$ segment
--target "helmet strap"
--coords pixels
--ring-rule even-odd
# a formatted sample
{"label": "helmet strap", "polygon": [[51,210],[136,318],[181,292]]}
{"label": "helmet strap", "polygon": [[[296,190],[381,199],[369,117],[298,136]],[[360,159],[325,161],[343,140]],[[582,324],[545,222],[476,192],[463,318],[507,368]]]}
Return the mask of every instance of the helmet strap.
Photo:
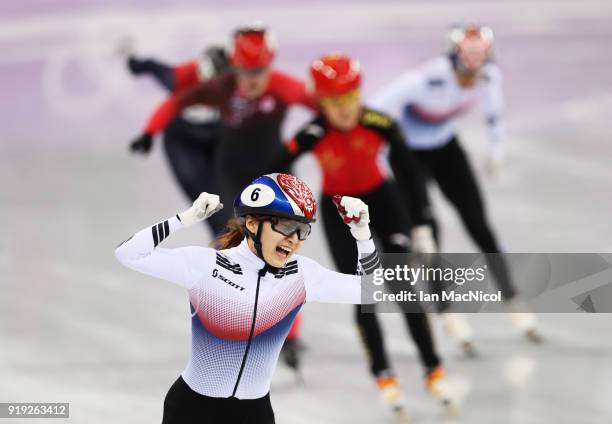
{"label": "helmet strap", "polygon": [[257,231],[253,238],[254,245],[258,256],[265,262],[267,263],[264,258],[263,252],[262,249],[261,236],[263,229],[263,223],[261,220],[259,223],[258,221],[258,226]]}
{"label": "helmet strap", "polygon": [[258,222],[258,227],[256,233],[251,232],[248,228],[245,228],[245,234],[253,240],[254,246],[258,256],[265,264],[265,270],[274,274],[278,271],[278,268],[271,265],[265,260],[262,249],[261,236],[263,229],[263,221]]}

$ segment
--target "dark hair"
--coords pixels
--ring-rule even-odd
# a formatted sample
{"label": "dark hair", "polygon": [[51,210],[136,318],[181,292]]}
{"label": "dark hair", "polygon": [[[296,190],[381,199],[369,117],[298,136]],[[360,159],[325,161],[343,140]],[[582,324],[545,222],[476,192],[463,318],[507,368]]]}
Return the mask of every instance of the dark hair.
{"label": "dark hair", "polygon": [[[232,218],[227,223],[224,232],[211,243],[214,247],[220,250],[235,247],[239,245],[245,237],[246,233],[246,216],[245,218]],[[247,217],[250,217],[254,219],[258,222],[262,222],[268,218],[262,215],[248,215]]]}

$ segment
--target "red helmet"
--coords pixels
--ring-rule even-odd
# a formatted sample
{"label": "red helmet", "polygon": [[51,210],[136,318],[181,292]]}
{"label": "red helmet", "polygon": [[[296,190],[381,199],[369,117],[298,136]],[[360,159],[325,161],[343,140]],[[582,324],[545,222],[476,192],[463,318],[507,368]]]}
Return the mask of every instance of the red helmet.
{"label": "red helmet", "polygon": [[229,54],[231,66],[247,70],[253,70],[269,66],[275,55],[276,47],[276,42],[272,33],[263,27],[242,27],[235,31]]}
{"label": "red helmet", "polygon": [[487,27],[481,27],[477,25],[471,24],[461,28],[456,28],[452,29],[449,36],[450,42],[450,53],[455,56],[461,66],[470,71],[476,71],[485,64],[490,57],[494,38],[493,31]]}
{"label": "red helmet", "polygon": [[360,87],[361,77],[360,66],[359,62],[344,54],[329,54],[315,60],[311,65],[310,70],[315,92],[318,97],[326,97],[343,95]]}

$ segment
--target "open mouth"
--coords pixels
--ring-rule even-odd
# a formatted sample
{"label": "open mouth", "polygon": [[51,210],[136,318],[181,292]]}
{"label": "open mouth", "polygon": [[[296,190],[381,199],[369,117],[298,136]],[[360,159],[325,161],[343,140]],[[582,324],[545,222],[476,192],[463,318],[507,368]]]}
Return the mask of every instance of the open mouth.
{"label": "open mouth", "polygon": [[289,248],[284,246],[277,246],[276,251],[276,252],[280,257],[284,259],[288,258],[291,254],[292,253],[292,249]]}

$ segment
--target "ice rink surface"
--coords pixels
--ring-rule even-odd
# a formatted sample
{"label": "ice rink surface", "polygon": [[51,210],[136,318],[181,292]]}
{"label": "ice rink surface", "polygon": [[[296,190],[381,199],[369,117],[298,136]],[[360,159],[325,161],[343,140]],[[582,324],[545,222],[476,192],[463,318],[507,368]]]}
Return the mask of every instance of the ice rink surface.
{"label": "ice rink surface", "polygon": [[[127,154],[127,142],[141,131],[146,116],[164,95],[151,81],[131,80],[115,52],[118,41],[129,35],[140,52],[173,61],[192,58],[208,41],[220,41],[235,25],[259,18],[276,29],[281,45],[277,66],[304,76],[308,61],[326,51],[343,50],[362,60],[368,94],[390,78],[435,56],[443,49],[443,33],[450,23],[471,20],[491,25],[496,31],[500,64],[505,73],[508,161],[503,174],[497,180],[481,179],[490,215],[501,241],[509,252],[612,252],[612,147],[609,140],[612,102],[612,2],[601,1],[280,2],[194,2],[177,6],[170,2],[92,2],[58,1],[42,6],[31,0],[3,6],[0,21],[0,68],[2,76],[0,163],[0,217],[4,223],[0,245],[0,402],[71,402],[69,423],[160,423],[163,396],[186,364],[190,340],[188,301],[183,289],[125,270],[114,260],[113,248],[135,231],[188,207],[169,171],[159,145],[148,159]],[[480,358],[468,361],[432,319],[450,379],[462,399],[462,416],[455,422],[481,424],[602,424],[612,422],[612,317],[602,314],[540,315],[545,345],[533,346],[516,333],[507,315],[472,315]],[[352,307],[314,304],[304,307],[304,385],[296,385],[291,374],[280,365],[271,391],[278,424],[392,423],[380,402],[356,334]],[[414,423],[449,422],[424,389],[420,366],[400,315],[381,315],[389,350],[406,393],[408,407]],[[435,191],[436,210],[443,224],[444,249],[453,252],[474,250],[453,212]],[[480,114],[476,111],[462,121],[463,142],[479,174],[488,148]],[[303,253],[332,266],[320,228],[316,228]],[[206,244],[210,236],[199,227],[170,239],[169,245]],[[316,186],[319,172],[311,158],[298,162],[297,173]],[[293,112],[286,129],[287,136],[309,116]]]}

